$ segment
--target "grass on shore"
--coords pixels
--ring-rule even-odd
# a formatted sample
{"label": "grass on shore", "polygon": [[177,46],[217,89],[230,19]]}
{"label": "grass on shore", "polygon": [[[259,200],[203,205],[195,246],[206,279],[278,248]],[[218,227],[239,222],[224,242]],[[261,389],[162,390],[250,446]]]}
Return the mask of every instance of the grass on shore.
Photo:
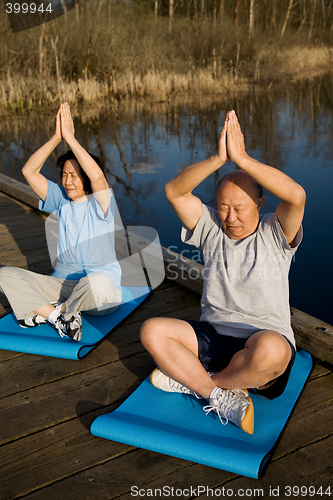
{"label": "grass on shore", "polygon": [[[267,87],[298,79],[306,79],[328,72],[332,66],[331,29],[326,28],[319,40],[319,31],[312,30],[318,38],[312,39],[299,28],[291,30],[282,37],[280,31],[266,33],[263,28],[258,26],[256,36],[249,40],[248,27],[244,24],[236,27],[226,9],[224,16],[215,25],[209,13],[200,19],[191,17],[175,17],[171,31],[168,17],[155,18],[151,12],[127,3],[104,3],[100,11],[95,12],[90,1],[82,0],[75,8],[64,16],[44,25],[13,34],[6,16],[0,19],[0,105],[1,115],[10,113],[25,114],[38,110],[55,110],[61,101],[66,101],[75,106],[114,102],[130,98],[144,98],[152,102],[169,102],[179,99],[185,103],[206,95],[220,96],[224,94],[248,90],[252,85]],[[281,10],[281,22],[285,16]]]}
{"label": "grass on shore", "polygon": [[210,70],[200,70],[183,74],[149,71],[144,76],[136,75],[130,70],[125,73],[111,77],[107,80],[99,81],[94,77],[67,82],[61,79],[51,78],[46,81],[34,77],[12,76],[8,73],[6,79],[0,81],[0,108],[7,109],[21,113],[38,108],[58,106],[59,102],[66,101],[71,105],[88,104],[118,100],[130,97],[141,98],[148,98],[156,102],[166,102],[176,95],[188,98],[197,94],[220,94],[230,90],[247,90],[248,84],[245,78],[236,78],[230,72],[215,78]]}
{"label": "grass on shore", "polygon": [[172,71],[162,71],[150,70],[144,75],[136,74],[131,70],[118,74],[113,75],[100,81],[95,77],[80,78],[77,80],[67,81],[62,78],[54,78],[43,79],[33,76],[11,75],[9,71],[4,79],[0,80],[0,109],[22,114],[34,110],[48,107],[56,108],[61,101],[66,101],[73,106],[88,105],[99,102],[103,103],[130,98],[146,98],[155,102],[167,102],[177,97],[187,102],[195,98],[199,95],[220,95],[230,92],[246,91],[255,83],[277,84],[286,80],[291,81],[310,78],[328,72],[332,66],[333,50],[324,47],[311,49],[295,47],[275,55],[276,59],[275,67],[269,68],[270,51],[263,52],[258,59],[252,75],[247,77],[230,70],[222,71],[218,74],[214,74],[214,68],[192,70],[185,73],[179,73]]}

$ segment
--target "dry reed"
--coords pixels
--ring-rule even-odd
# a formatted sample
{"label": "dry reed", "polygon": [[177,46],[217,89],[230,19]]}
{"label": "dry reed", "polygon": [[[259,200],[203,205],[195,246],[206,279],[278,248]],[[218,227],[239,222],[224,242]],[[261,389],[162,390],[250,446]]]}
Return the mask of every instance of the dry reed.
{"label": "dry reed", "polygon": [[[99,3],[83,0],[74,9],[61,18],[42,26],[12,35],[6,16],[0,17],[0,106],[3,115],[7,112],[26,113],[36,109],[56,108],[60,101],[66,101],[74,106],[83,104],[96,105],[131,98],[146,98],[158,102],[167,102],[181,96],[186,99],[192,96],[224,93],[248,89],[251,85],[281,81],[285,78],[306,78],[312,74],[328,71],[332,65],[332,50],[329,46],[332,33],[328,23],[322,34],[322,42],[318,45],[319,27],[315,30],[316,24],[310,29],[317,38],[313,44],[308,34],[302,36],[302,32],[307,26],[306,22],[291,31],[292,27],[287,28],[281,37],[281,27],[285,20],[285,9],[289,3],[285,0],[275,3],[274,33],[272,26],[268,34],[265,30],[269,20],[265,11],[258,7],[256,29],[256,36],[249,40],[245,8],[236,28],[228,7],[232,9],[232,0],[224,0],[225,10],[216,23],[208,11],[200,17],[189,10],[181,13],[181,5],[169,31],[168,17],[155,18],[147,3],[109,2]],[[333,9],[326,8],[326,13],[333,16]],[[96,5],[101,5],[101,10],[94,11]],[[323,0],[321,5],[326,6],[327,1]]]}

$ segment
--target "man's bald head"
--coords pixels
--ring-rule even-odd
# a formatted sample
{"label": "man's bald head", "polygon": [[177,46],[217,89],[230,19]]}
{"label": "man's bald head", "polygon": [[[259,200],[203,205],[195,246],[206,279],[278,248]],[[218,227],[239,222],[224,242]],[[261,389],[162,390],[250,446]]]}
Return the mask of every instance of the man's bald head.
{"label": "man's bald head", "polygon": [[217,190],[222,187],[224,183],[228,181],[234,183],[248,193],[255,202],[263,196],[263,189],[261,185],[253,179],[250,175],[245,172],[241,170],[235,170],[224,175],[222,179],[218,182]]}

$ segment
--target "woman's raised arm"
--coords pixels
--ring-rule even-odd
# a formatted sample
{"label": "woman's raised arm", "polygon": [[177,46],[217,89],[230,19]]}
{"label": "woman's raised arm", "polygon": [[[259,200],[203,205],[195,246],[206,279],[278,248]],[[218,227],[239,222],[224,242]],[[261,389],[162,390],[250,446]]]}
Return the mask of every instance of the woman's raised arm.
{"label": "woman's raised arm", "polygon": [[56,118],[56,131],[52,138],[33,154],[28,160],[22,169],[22,173],[30,186],[37,195],[44,201],[46,199],[48,188],[48,182],[45,176],[40,173],[40,171],[46,160],[58,144],[62,141],[61,126],[60,122],[62,117],[60,115],[61,111],[59,108]]}
{"label": "woman's raised arm", "polygon": [[73,122],[70,111],[69,105],[66,103],[62,103],[60,108],[61,112],[61,129],[62,137],[64,138],[75,155],[79,164],[89,178],[91,183],[91,187],[94,195],[104,213],[106,213],[109,207],[110,197],[109,186],[103,172],[86,150],[79,144],[74,135],[75,131]]}

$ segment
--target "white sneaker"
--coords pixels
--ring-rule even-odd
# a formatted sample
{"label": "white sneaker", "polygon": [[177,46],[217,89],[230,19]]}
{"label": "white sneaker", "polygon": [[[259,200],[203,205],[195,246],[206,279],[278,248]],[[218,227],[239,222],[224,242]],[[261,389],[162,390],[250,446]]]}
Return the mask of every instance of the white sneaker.
{"label": "white sneaker", "polygon": [[81,314],[78,312],[73,315],[69,320],[65,320],[64,316],[60,313],[57,318],[53,321],[49,318],[48,323],[53,326],[61,337],[68,337],[76,341],[81,340],[82,336],[82,323]]}
{"label": "white sneaker", "polygon": [[164,374],[160,369],[156,368],[150,375],[150,381],[153,386],[164,391],[169,392],[174,392],[192,395],[199,399],[202,399],[202,397],[196,393],[180,383]]}
{"label": "white sneaker", "polygon": [[37,314],[31,317],[19,320],[18,321],[19,325],[23,328],[30,328],[38,326],[38,325],[47,323],[47,319],[44,317],[40,315]]}
{"label": "white sneaker", "polygon": [[76,312],[67,322],[67,335],[74,340],[77,341],[81,340],[82,336],[82,320],[80,312]]}
{"label": "white sneaker", "polygon": [[209,405],[207,405],[203,408],[206,413],[207,414],[214,410],[217,413],[222,424],[225,425],[230,421],[237,426],[242,428],[246,433],[253,434],[254,428],[254,413],[252,401],[249,397],[247,390],[231,390],[216,388],[212,391],[209,401]]}
{"label": "white sneaker", "polygon": [[[23,328],[30,328],[38,326],[41,324],[45,324],[48,323],[48,319],[38,314],[36,314],[32,316],[31,317],[19,320],[18,321],[19,325]],[[52,302],[51,300],[50,304],[56,307],[60,304],[57,302]]]}

